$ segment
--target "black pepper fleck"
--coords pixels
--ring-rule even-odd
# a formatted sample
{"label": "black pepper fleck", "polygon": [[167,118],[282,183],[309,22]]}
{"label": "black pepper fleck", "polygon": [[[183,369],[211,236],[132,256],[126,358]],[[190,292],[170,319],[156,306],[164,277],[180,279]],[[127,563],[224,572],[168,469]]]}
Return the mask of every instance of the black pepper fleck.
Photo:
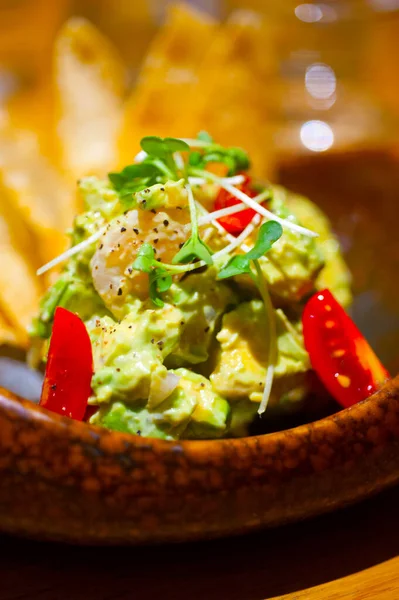
{"label": "black pepper fleck", "polygon": [[125,232],[126,230],[125,226],[124,228],[123,226],[120,231],[121,231],[121,233]]}
{"label": "black pepper fleck", "polygon": [[117,294],[119,296],[123,295],[122,294],[122,290],[123,289],[119,288]]}
{"label": "black pepper fleck", "polygon": [[166,228],[169,224],[169,222],[166,218],[163,222],[163,223]]}

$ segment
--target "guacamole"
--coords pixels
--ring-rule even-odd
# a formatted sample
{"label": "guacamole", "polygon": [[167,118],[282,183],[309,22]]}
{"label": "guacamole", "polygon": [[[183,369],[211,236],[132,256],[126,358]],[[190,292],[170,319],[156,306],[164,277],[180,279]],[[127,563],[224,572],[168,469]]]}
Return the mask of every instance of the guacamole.
{"label": "guacamole", "polygon": [[[199,439],[246,435],[258,412],[266,419],[269,412],[299,410],[308,391],[310,364],[301,329],[301,315],[306,298],[326,284],[347,305],[350,301],[350,277],[327,218],[313,203],[277,186],[263,186],[242,173],[249,169],[249,159],[241,149],[220,147],[207,137],[194,140],[193,147],[179,139],[149,137],[142,140],[144,159],[103,180],[91,176],[78,181],[78,192],[86,211],[76,217],[71,235],[71,250],[58,260],[65,263],[59,277],[42,300],[40,312],[30,328],[35,359],[45,362],[56,308],[61,307],[79,316],[84,323],[92,345],[93,371],[87,416],[93,424],[132,434],[167,439]],[[223,175],[214,175],[213,162],[223,167]],[[232,209],[236,211],[234,234],[230,232]],[[237,222],[243,226],[237,233]]]}

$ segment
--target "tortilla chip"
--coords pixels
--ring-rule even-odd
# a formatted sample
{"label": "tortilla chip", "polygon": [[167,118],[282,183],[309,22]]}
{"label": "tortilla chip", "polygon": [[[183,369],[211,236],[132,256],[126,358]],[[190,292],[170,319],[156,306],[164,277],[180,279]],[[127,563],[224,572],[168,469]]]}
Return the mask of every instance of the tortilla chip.
{"label": "tortilla chip", "polygon": [[32,263],[36,268],[55,257],[66,249],[68,240],[64,230],[72,225],[73,211],[72,192],[58,174],[40,154],[36,137],[31,133],[24,131],[16,133],[11,131],[2,136],[0,148],[0,203],[6,217],[10,219],[10,211],[14,211],[21,219],[25,227],[21,227],[21,223],[14,217],[14,227],[21,242],[21,232],[26,228],[30,233],[30,241],[25,241],[22,251],[33,257]]}
{"label": "tortilla chip", "polygon": [[220,144],[240,146],[247,150],[252,161],[254,172],[259,176],[270,176],[274,165],[273,141],[272,112],[275,99],[275,93],[270,85],[277,66],[274,56],[271,31],[260,16],[249,11],[235,11],[219,30],[204,57],[198,72],[197,82],[185,99],[185,109],[174,124],[175,128],[179,122],[184,137],[192,137],[200,130],[207,130]]}
{"label": "tortilla chip", "polygon": [[[0,311],[11,325],[16,328],[17,334],[25,345],[28,339],[27,329],[38,308],[41,295],[43,291],[39,280],[36,276],[34,269],[18,246],[23,247],[28,241],[26,233],[18,230],[13,218],[5,218],[3,204],[0,208],[0,263],[2,267],[0,271]],[[16,241],[16,236],[19,236],[18,245]],[[32,247],[30,251],[32,256]]]}
{"label": "tortilla chip", "polygon": [[19,336],[17,331],[8,323],[4,317],[0,313],[0,346],[6,345],[13,346],[19,346],[24,345],[24,340]]}
{"label": "tortilla chip", "polygon": [[36,138],[39,151],[50,163],[56,165],[56,148],[53,125],[54,121],[54,98],[52,82],[48,76],[40,85],[24,87],[9,98],[5,107],[9,129],[15,132],[22,130],[31,132]]}
{"label": "tortilla chip", "polygon": [[54,82],[56,94],[56,108],[57,134],[60,147],[60,162],[65,173],[74,180],[80,176],[95,174],[102,175],[115,166],[117,139],[122,111],[122,97],[124,93],[125,71],[111,43],[89,22],[81,18],[72,18],[63,27],[56,41],[54,56]]}
{"label": "tortilla chip", "polygon": [[139,141],[144,135],[176,136],[181,131],[175,126],[179,115],[186,105],[188,93],[196,82],[198,66],[206,49],[210,44],[216,28],[214,21],[200,12],[182,5],[170,7],[165,25],[158,32],[151,45],[141,71],[137,85],[126,104],[120,139],[120,166],[130,163],[139,149]]}

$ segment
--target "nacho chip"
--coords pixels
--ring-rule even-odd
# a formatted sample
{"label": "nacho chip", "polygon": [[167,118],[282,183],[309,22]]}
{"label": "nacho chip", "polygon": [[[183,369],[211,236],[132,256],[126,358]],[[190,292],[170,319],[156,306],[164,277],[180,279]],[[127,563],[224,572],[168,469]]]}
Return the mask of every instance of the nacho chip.
{"label": "nacho chip", "polygon": [[22,340],[20,335],[19,337],[17,332],[6,320],[3,315],[0,314],[0,346],[6,345],[13,346],[23,345],[23,338]]}
{"label": "nacho chip", "polygon": [[240,146],[246,149],[251,157],[255,173],[259,176],[269,176],[273,168],[273,128],[271,123],[275,94],[270,85],[277,67],[273,51],[272,32],[262,18],[254,12],[240,10],[233,13],[226,23],[222,25],[205,55],[199,69],[196,85],[192,87],[190,94],[185,99],[185,109],[172,126],[176,127],[180,123],[179,131],[183,130],[183,136],[191,137],[204,128],[221,144]]}
{"label": "nacho chip", "polygon": [[[38,308],[40,297],[43,291],[33,268],[29,262],[22,250],[28,244],[29,236],[16,222],[15,215],[8,214],[6,219],[4,212],[4,204],[0,205],[0,263],[2,267],[0,271],[0,312],[11,325],[16,328],[16,332],[23,345],[28,343],[27,329]],[[32,256],[32,248],[29,244],[31,254]]]}
{"label": "nacho chip", "polygon": [[31,132],[37,140],[37,144],[41,155],[45,156],[47,160],[53,164],[56,164],[56,147],[53,127],[54,119],[54,98],[52,81],[48,78],[41,80],[40,84],[24,87],[16,92],[10,97],[5,105],[9,130],[16,132],[22,130]]}
{"label": "nacho chip", "polygon": [[[71,226],[73,218],[72,192],[58,174],[40,154],[36,137],[31,133],[24,131],[9,131],[2,134],[2,140],[0,146],[0,204],[3,208],[4,215],[9,219],[11,210],[15,213],[13,224],[20,241],[22,231],[30,230],[30,241],[25,240],[22,250],[28,256],[32,257],[32,263],[34,267],[40,266],[66,249],[68,239],[64,232],[67,227]],[[23,224],[18,221],[17,213]]]}
{"label": "nacho chip", "polygon": [[111,43],[89,22],[81,18],[72,18],[65,24],[56,41],[54,59],[54,82],[56,93],[56,106],[57,134],[60,147],[60,162],[65,173],[74,180],[84,175],[96,174],[103,175],[116,163],[116,140],[120,125],[122,97],[124,93],[125,74],[124,69]]}
{"label": "nacho chip", "polygon": [[175,134],[181,129],[175,124],[187,101],[187,94],[196,82],[198,65],[211,41],[217,26],[211,18],[195,10],[181,5],[170,7],[166,22],[153,40],[142,68],[137,85],[126,104],[120,140],[120,165],[129,164],[139,149],[139,141],[144,135],[153,134],[164,136]]}

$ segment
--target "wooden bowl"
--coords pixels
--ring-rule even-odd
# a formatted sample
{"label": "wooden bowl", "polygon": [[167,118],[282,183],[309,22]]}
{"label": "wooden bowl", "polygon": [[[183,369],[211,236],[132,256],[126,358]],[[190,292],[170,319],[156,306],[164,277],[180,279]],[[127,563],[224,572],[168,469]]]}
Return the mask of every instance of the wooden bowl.
{"label": "wooden bowl", "polygon": [[[41,538],[83,543],[145,543],[188,540],[233,534],[300,519],[352,503],[397,482],[399,478],[399,376],[372,397],[350,408],[314,422],[276,433],[232,440],[169,442],[140,438],[101,429],[54,415],[5,391],[0,394],[0,530]],[[291,187],[308,192],[329,212],[342,239],[354,274],[355,291],[354,316],[392,373],[398,367],[399,331],[398,273],[399,247],[395,201],[399,188],[399,168],[388,155],[366,154],[301,160],[281,169],[281,179]]]}

